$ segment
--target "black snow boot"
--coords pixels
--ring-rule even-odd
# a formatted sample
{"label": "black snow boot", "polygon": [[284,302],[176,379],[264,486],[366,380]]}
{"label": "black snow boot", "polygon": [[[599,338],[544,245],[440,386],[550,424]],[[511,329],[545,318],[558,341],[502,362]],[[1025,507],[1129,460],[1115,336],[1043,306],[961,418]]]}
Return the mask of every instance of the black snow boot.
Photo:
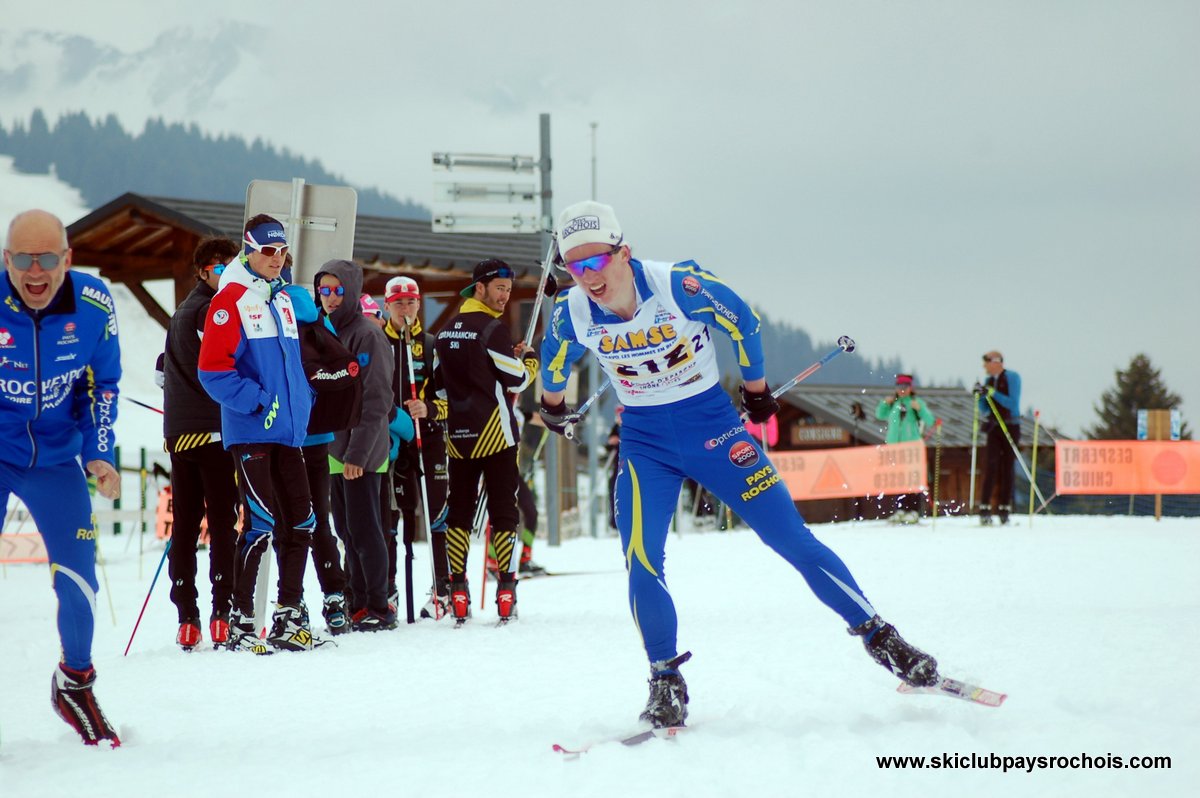
{"label": "black snow boot", "polygon": [[677,668],[692,657],[689,651],[674,658],[651,663],[650,692],[646,707],[639,717],[640,721],[649,722],[653,728],[663,728],[684,726],[688,714],[687,705],[689,701],[686,682]]}
{"label": "black snow boot", "polygon": [[852,636],[863,636],[865,648],[874,660],[909,685],[916,687],[930,686],[938,682],[937,662],[934,658],[911,645],[902,638],[893,626],[885,622],[877,615],[866,622],[848,631]]}

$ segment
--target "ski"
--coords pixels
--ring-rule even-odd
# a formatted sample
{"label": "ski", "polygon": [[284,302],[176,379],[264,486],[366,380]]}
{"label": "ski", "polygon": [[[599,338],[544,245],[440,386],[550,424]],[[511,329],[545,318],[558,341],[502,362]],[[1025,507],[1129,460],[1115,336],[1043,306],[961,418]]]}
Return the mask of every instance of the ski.
{"label": "ski", "polygon": [[1008,695],[985,689],[979,686],[944,677],[936,685],[925,687],[915,687],[902,682],[897,686],[897,692],[904,694],[929,694],[942,695],[990,707],[1000,707]]}
{"label": "ski", "polygon": [[564,576],[575,576],[596,575],[612,573],[619,573],[614,571],[544,571],[536,573],[519,574],[518,580],[523,581]]}
{"label": "ski", "polygon": [[570,748],[557,744],[553,744],[553,750],[564,755],[568,759],[575,759],[597,746],[610,743],[619,743],[625,746],[634,746],[653,739],[673,739],[688,728],[684,726],[676,726],[663,728],[643,729],[634,733],[628,733],[593,741],[574,748]]}

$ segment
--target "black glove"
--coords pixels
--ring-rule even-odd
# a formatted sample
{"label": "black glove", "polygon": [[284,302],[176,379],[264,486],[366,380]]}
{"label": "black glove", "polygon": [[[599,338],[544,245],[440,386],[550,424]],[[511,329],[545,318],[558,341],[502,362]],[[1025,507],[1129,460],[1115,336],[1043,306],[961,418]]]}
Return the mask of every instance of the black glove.
{"label": "black glove", "polygon": [[983,388],[981,384],[977,381],[974,385],[972,390],[973,394],[977,397],[983,392]]}
{"label": "black glove", "polygon": [[765,423],[779,411],[780,407],[775,397],[771,395],[769,386],[761,393],[755,393],[747,391],[744,384],[738,387],[742,400],[742,408],[752,422],[759,424]]}
{"label": "black glove", "polygon": [[580,416],[562,400],[556,405],[546,405],[543,397],[539,405],[539,413],[546,427],[555,433],[566,436],[568,428],[572,428],[580,420]]}

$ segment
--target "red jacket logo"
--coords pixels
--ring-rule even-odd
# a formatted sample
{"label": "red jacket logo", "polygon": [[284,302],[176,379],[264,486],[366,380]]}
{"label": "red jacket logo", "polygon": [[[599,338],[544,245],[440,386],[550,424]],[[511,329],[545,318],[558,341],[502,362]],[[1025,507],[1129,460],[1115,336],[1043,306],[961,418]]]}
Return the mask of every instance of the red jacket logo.
{"label": "red jacket logo", "polygon": [[758,451],[749,441],[738,441],[729,450],[729,458],[732,463],[740,468],[749,468],[755,466],[759,461],[759,456]]}
{"label": "red jacket logo", "polygon": [[682,287],[686,295],[690,296],[694,296],[699,293],[701,286],[698,280],[693,276],[687,276],[682,281]]}

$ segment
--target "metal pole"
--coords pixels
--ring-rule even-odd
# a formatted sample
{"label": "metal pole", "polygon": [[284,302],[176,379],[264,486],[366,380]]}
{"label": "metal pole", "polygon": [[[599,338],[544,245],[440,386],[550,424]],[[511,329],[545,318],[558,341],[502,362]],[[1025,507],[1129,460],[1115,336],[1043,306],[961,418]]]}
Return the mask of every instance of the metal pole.
{"label": "metal pole", "polygon": [[[548,251],[552,241],[553,216],[552,203],[550,143],[550,115],[542,112],[539,116],[540,139],[539,158],[539,168],[541,180],[542,248]],[[548,543],[553,547],[561,544],[559,520],[561,514],[559,468],[559,440],[554,440],[548,444],[546,452],[546,466],[545,491]],[[548,326],[552,308],[548,303],[542,303],[543,322]]]}
{"label": "metal pole", "polygon": [[292,178],[292,188],[291,205],[286,227],[286,234],[293,265],[292,282],[303,284],[308,281],[309,275],[301,275],[296,273],[299,268],[300,249],[299,245],[301,221],[303,210],[303,199],[305,180],[301,178]]}
{"label": "metal pole", "polygon": [[[589,512],[589,533],[595,539],[599,534],[600,494],[599,487],[598,449],[602,432],[600,415],[595,413],[588,419],[588,433],[587,466],[590,489]],[[591,199],[596,201],[597,195],[596,183],[597,167],[596,144],[597,122],[591,122],[591,166],[592,172]],[[589,390],[596,390],[601,378],[598,358],[589,358],[587,369]]]}

